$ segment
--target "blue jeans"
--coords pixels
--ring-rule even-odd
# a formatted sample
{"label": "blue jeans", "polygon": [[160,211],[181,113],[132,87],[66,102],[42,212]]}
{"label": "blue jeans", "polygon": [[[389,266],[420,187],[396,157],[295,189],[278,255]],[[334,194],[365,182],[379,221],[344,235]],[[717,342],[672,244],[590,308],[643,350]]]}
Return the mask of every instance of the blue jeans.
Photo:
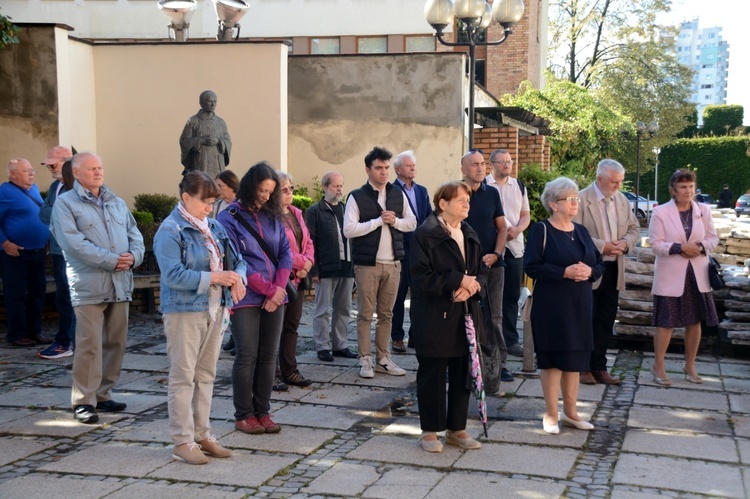
{"label": "blue jeans", "polygon": [[399,287],[397,293],[396,301],[393,308],[392,324],[391,329],[391,338],[393,341],[404,340],[405,336],[405,332],[403,327],[403,323],[405,315],[405,301],[407,293],[410,287],[409,266],[408,258],[405,258],[401,261],[402,265]]}
{"label": "blue jeans", "polygon": [[19,256],[9,256],[4,251],[0,253],[2,257],[2,274],[7,320],[7,339],[10,344],[25,337],[33,340],[37,335],[41,334],[41,321],[46,295],[45,255],[43,249],[36,250],[19,250]]}
{"label": "blue jeans", "polygon": [[260,418],[270,413],[270,400],[274,379],[283,321],[286,306],[280,306],[275,312],[270,313],[258,307],[244,307],[235,309],[232,319],[232,333],[237,350],[232,372],[233,398],[235,409],[234,417],[238,421],[253,417]]}
{"label": "blue jeans", "polygon": [[56,308],[59,315],[59,328],[55,338],[55,343],[67,347],[74,344],[76,319],[73,308],[71,304],[69,284],[66,273],[66,263],[65,258],[61,255],[52,254],[53,270],[53,275],[56,284],[55,301]]}

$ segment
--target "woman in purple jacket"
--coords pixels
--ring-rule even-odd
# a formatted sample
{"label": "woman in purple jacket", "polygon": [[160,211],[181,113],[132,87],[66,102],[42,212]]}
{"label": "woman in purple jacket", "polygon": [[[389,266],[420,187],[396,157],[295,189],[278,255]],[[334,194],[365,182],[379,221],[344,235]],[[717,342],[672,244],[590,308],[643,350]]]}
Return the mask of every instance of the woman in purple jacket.
{"label": "woman in purple jacket", "polygon": [[[247,265],[247,294],[233,309],[232,332],[237,351],[232,374],[236,429],[249,434],[276,433],[282,428],[270,418],[270,400],[287,297],[285,289],[292,267],[292,259],[288,241],[281,218],[280,186],[276,173],[267,163],[262,162],[251,167],[241,180],[236,200],[218,218]],[[262,246],[258,238],[266,242]],[[271,254],[267,254],[264,245]]]}

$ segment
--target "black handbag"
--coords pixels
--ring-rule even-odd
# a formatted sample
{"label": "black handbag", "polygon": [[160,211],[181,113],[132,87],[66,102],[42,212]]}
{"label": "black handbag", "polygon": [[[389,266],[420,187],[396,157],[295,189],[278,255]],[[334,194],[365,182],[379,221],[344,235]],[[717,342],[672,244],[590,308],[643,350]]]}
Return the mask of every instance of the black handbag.
{"label": "black handbag", "polygon": [[[232,207],[227,209],[228,212],[254,237],[272,264],[278,269],[279,262],[266,242],[262,239],[260,235],[240,214],[236,208]],[[287,281],[285,289],[290,302],[296,300],[298,296],[298,292],[297,288],[292,280],[292,276],[290,273],[290,280]]]}
{"label": "black handbag", "polygon": [[712,290],[719,290],[724,288],[725,284],[721,275],[720,268],[721,270],[721,265],[717,262],[713,256],[709,255],[708,256],[709,263],[708,268],[708,272],[710,284]]}

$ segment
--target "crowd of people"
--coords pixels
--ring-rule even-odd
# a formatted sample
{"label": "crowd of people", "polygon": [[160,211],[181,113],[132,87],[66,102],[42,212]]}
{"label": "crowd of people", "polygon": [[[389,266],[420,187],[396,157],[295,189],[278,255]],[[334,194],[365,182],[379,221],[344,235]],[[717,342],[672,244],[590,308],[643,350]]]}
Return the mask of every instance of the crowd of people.
{"label": "crowd of people", "polygon": [[[406,375],[392,355],[413,348],[418,361],[417,384],[421,431],[418,444],[427,452],[442,452],[443,442],[472,450],[482,446],[466,432],[471,364],[466,322],[470,317],[485,343],[496,346],[500,381],[514,380],[505,363],[508,355],[523,356],[516,324],[523,273],[534,279],[531,327],[545,401],[542,430],[557,435],[560,423],[587,431],[595,428],[576,411],[579,384],[620,384],[607,368],[606,351],[611,339],[620,291],[624,290],[624,256],[634,250],[640,228],[621,188],[625,171],[621,163],[607,158],[598,164],[595,182],[583,189],[564,176],[547,183],[540,199],[550,217],[531,225],[527,187],[515,176],[511,154],[502,148],[489,154],[490,175],[483,150],[471,149],[460,158],[462,180],[441,184],[432,196],[416,182],[417,160],[412,150],[393,155],[376,146],[364,158],[366,181],[344,198],[344,176],[331,170],[321,177],[322,198],[304,213],[293,205],[293,178],[263,161],[254,165],[240,178],[228,169],[213,175],[199,169],[186,169],[179,184],[179,201],[154,237],[154,252],[160,268],[160,306],[170,362],[168,396],[169,429],[176,459],[195,465],[232,455],[211,433],[209,418],[218,358],[222,347],[235,355],[232,372],[235,429],[250,435],[281,432],[271,413],[271,391],[313,384],[298,367],[296,354],[305,290],[315,288],[313,336],[318,359],[329,363],[335,356],[359,361],[359,377]],[[134,270],[143,260],[146,248],[128,206],[105,185],[102,159],[92,153],[73,154],[71,148],[55,146],[43,162],[54,179],[43,200],[36,183],[35,170],[27,159],[13,159],[8,166],[9,181],[0,185],[0,253],[8,327],[7,343],[20,347],[47,345],[36,354],[45,360],[73,356],[71,404],[76,421],[96,424],[99,412],[120,412],[127,404],[113,400],[125,349]],[[708,277],[708,254],[718,242],[708,207],[694,202],[696,176],[690,170],[678,170],[668,183],[673,200],[655,209],[649,232],[656,257],[654,283],[654,362],[651,369],[656,385],[670,386],[663,360],[674,327],[686,327],[685,379],[702,383],[694,367],[703,322],[717,323]],[[54,340],[43,335],[40,324],[46,295],[45,253],[51,253],[59,324]],[[348,346],[348,325],[356,285],[356,351]],[[406,295],[410,294],[411,329],[403,330]],[[391,158],[397,179],[390,181]],[[497,391],[487,379],[487,390]]]}

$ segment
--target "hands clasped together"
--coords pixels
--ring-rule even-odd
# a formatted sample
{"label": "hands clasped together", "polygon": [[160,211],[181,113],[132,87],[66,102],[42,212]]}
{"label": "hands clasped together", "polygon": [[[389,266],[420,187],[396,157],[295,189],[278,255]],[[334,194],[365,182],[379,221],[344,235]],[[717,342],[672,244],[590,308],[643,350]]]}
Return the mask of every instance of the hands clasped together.
{"label": "hands clasped together", "polygon": [[592,268],[589,266],[579,261],[578,263],[570,265],[565,268],[564,278],[575,280],[577,282],[586,281],[591,277],[592,273]]}
{"label": "hands clasped together", "polygon": [[246,289],[243,283],[240,275],[233,271],[215,271],[211,273],[211,278],[210,283],[232,288],[230,290],[233,302],[236,303],[240,302],[244,297],[246,293]]}
{"label": "hands clasped together", "polygon": [[453,293],[453,302],[463,302],[467,300],[472,296],[481,290],[481,286],[477,281],[475,276],[465,275],[462,280],[460,286]]}

